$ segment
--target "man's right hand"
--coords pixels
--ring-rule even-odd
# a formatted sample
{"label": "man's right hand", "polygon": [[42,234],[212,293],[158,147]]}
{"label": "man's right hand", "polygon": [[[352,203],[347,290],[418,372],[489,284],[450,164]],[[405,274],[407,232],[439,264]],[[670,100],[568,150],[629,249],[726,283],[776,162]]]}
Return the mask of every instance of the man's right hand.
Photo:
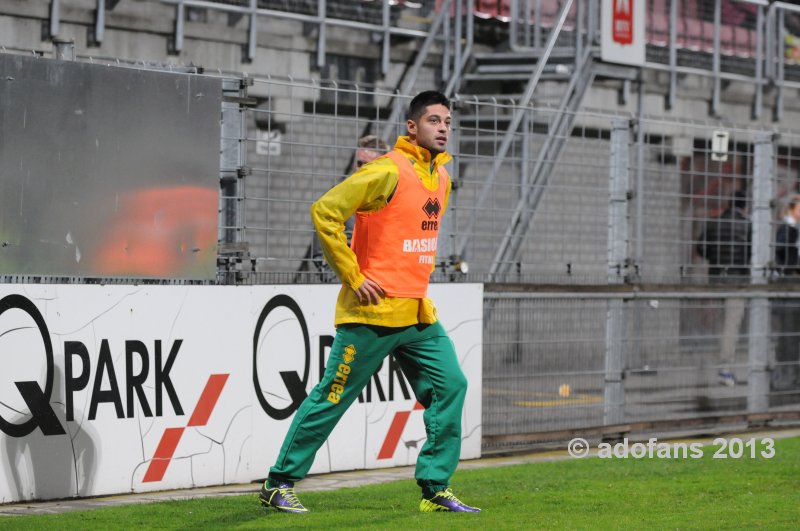
{"label": "man's right hand", "polygon": [[377,304],[380,300],[381,297],[385,297],[385,294],[382,288],[376,283],[368,278],[366,278],[359,288],[354,291],[358,299],[361,304]]}

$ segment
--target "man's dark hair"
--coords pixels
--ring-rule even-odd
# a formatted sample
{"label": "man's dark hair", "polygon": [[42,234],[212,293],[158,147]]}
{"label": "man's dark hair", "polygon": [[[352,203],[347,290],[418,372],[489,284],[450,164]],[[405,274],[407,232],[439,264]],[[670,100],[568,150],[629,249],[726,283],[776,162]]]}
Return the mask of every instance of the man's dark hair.
{"label": "man's dark hair", "polygon": [[430,90],[432,91],[423,91],[413,98],[409,105],[406,117],[407,120],[412,120],[417,121],[424,113],[426,108],[431,105],[441,104],[450,109],[450,101],[442,92]]}

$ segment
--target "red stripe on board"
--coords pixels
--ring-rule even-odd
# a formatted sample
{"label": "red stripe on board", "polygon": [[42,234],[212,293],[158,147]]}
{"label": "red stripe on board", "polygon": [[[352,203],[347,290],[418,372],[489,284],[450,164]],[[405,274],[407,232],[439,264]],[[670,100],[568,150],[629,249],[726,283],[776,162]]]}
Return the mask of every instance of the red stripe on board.
{"label": "red stripe on board", "polygon": [[394,417],[389,430],[379,453],[377,459],[388,459],[393,457],[395,451],[400,438],[410,415],[411,411],[402,411],[396,413]]}
{"label": "red stripe on board", "polygon": [[206,425],[227,380],[229,376],[228,374],[211,374],[187,425],[189,427],[202,426]]}
{"label": "red stripe on board", "polygon": [[414,406],[413,409],[414,411],[418,410],[422,410],[425,409],[423,405],[419,402],[417,401]]}
{"label": "red stripe on board", "polygon": [[162,436],[158,446],[142,481],[145,482],[154,482],[162,480],[183,433],[185,428],[182,427],[178,428],[167,428]]}

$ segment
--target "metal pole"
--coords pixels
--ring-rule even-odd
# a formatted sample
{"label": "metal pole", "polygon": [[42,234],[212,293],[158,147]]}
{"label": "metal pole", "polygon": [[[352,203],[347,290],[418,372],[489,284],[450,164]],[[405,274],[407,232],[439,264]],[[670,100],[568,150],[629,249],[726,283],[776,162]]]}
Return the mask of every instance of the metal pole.
{"label": "metal pole", "polygon": [[[442,38],[444,45],[442,55],[442,79],[446,81],[451,72],[451,68],[450,64],[451,58],[451,17],[447,16],[443,21],[442,34]],[[454,66],[453,70],[455,70]]]}
{"label": "metal pole", "polygon": [[394,100],[391,114],[384,126],[381,137],[386,141],[389,137],[390,133],[394,130],[399,117],[403,109],[402,100],[399,95],[408,95],[416,82],[417,77],[437,36],[440,27],[445,16],[449,16],[450,5],[452,0],[444,0],[441,6],[440,11],[435,17],[420,50],[416,56],[415,61],[400,90],[398,95],[396,95]]}
{"label": "metal pole", "polygon": [[785,12],[782,10],[777,10],[777,14],[776,29],[775,33],[777,37],[777,55],[776,59],[777,65],[777,73],[775,82],[776,88],[775,104],[773,120],[777,122],[781,120],[783,113],[783,106],[784,102],[783,91],[783,82],[785,78],[785,62],[784,58],[785,54]]}
{"label": "metal pole", "polygon": [[455,3],[455,22],[453,40],[453,48],[454,52],[453,59],[453,65],[456,69],[460,68],[462,55],[462,36],[463,26],[462,21],[463,11],[462,6],[463,2],[460,0]]}
{"label": "metal pole", "polygon": [[454,65],[454,70],[444,92],[449,98],[453,94],[460,83],[460,79],[472,52],[474,37],[474,4],[475,0],[467,0],[467,10],[466,15],[467,19],[466,30],[466,44],[462,54],[460,64]]}
{"label": "metal pole", "polygon": [[[751,258],[751,285],[763,285],[767,283],[768,265],[771,259],[770,253],[771,227],[770,223],[772,215],[770,205],[773,194],[773,142],[771,133],[763,132],[756,137],[754,152],[754,167],[751,221],[752,225]],[[750,300],[749,337],[748,412],[762,412],[768,410],[770,342],[769,338],[770,320],[769,298],[755,298]]]}
{"label": "metal pole", "polygon": [[530,48],[532,40],[531,30],[532,26],[530,19],[531,13],[531,0],[525,0],[524,5],[524,17],[522,17],[521,21],[524,25],[524,32],[525,46]]}
{"label": "metal pole", "polygon": [[94,39],[95,43],[102,43],[104,37],[105,21],[105,7],[106,0],[97,0],[96,17],[95,24]]}
{"label": "metal pole", "polygon": [[[624,282],[624,267],[628,253],[628,200],[630,153],[630,126],[627,120],[616,119],[612,122],[609,185],[608,252],[607,256],[608,268],[607,279],[609,284],[620,284]],[[604,424],[608,425],[624,423],[624,402],[625,398],[623,376],[625,353],[625,300],[614,298],[607,301],[604,401]]]}
{"label": "metal pole", "polygon": [[636,189],[635,193],[636,203],[636,231],[635,254],[635,265],[638,270],[637,276],[641,274],[644,267],[643,259],[644,255],[643,247],[644,237],[644,221],[645,217],[644,212],[644,189],[645,185],[644,180],[644,126],[643,122],[644,106],[644,83],[642,77],[642,71],[639,69],[638,78],[637,104],[636,145],[637,150],[636,157],[637,166],[636,169]]}
{"label": "metal pole", "polygon": [[721,0],[715,0],[714,5],[714,22],[713,45],[712,65],[713,75],[713,82],[711,108],[710,111],[713,116],[719,116],[720,94],[721,87],[720,72],[721,67],[720,44],[721,18]]}
{"label": "metal pole", "polygon": [[763,6],[758,6],[757,12],[756,31],[756,38],[755,77],[756,82],[754,100],[752,112],[753,119],[759,119],[761,115],[763,103],[764,62],[764,18],[764,10]]}
{"label": "metal pole", "polygon": [[677,85],[677,74],[676,70],[677,64],[677,4],[678,0],[670,0],[670,17],[669,40],[669,64],[670,68],[669,79],[669,88],[667,93],[666,108],[670,110],[674,109],[676,99]]}
{"label": "metal pole", "polygon": [[60,60],[71,61],[75,61],[75,48],[73,40],[66,40],[54,39],[53,42],[55,55],[55,59]]}
{"label": "metal pole", "polygon": [[588,17],[587,21],[588,25],[587,40],[588,45],[590,46],[594,44],[597,37],[598,27],[597,29],[600,7],[599,9],[598,0],[589,0]]}
{"label": "metal pole", "polygon": [[510,5],[509,38],[509,43],[513,50],[514,46],[519,46],[518,39],[518,26],[520,23],[520,13],[519,0],[511,0]]}
{"label": "metal pole", "polygon": [[59,32],[60,18],[60,0],[51,0],[50,11],[49,37],[53,38],[57,37]]}
{"label": "metal pole", "polygon": [[246,96],[243,79],[223,79],[222,86],[223,96],[230,96],[229,102],[223,97],[220,128],[220,184],[221,188],[220,203],[220,215],[222,222],[218,237],[221,243],[235,243],[241,241],[241,230],[243,226],[242,213],[244,207],[240,200],[240,181],[246,172],[241,171],[245,162],[245,144],[242,140],[245,136],[245,113],[236,100]]}
{"label": "metal pole", "polygon": [[175,31],[174,40],[174,50],[177,54],[182,51],[184,40],[184,28],[185,8],[183,0],[179,0],[176,9]]}
{"label": "metal pole", "polygon": [[326,21],[327,11],[326,13],[327,0],[318,0],[318,18],[319,22],[317,56],[317,66],[321,69],[325,64],[326,46],[327,30]]}
{"label": "metal pole", "polygon": [[583,34],[583,13],[584,9],[583,7],[584,3],[579,0],[576,5],[576,14],[575,37],[575,61],[574,63],[576,72],[579,65],[579,59],[582,55],[583,47],[582,32]]}
{"label": "metal pole", "polygon": [[382,54],[381,71],[384,76],[388,73],[390,66],[390,50],[391,44],[390,21],[390,3],[387,1],[382,4],[382,22],[384,30],[382,49]]}
{"label": "metal pole", "polygon": [[257,47],[257,0],[250,0],[250,11],[251,9],[249,24],[249,32],[247,54],[248,60],[252,61],[255,59]]}

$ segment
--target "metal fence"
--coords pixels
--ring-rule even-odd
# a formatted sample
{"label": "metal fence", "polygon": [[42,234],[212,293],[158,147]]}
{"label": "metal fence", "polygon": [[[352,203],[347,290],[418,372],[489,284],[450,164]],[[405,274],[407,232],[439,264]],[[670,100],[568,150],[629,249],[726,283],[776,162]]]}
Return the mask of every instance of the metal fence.
{"label": "metal fence", "polygon": [[[800,331],[797,327],[800,287],[776,262],[776,236],[787,199],[798,190],[798,135],[790,131],[764,131],[714,123],[677,122],[650,116],[629,116],[583,109],[574,115],[571,130],[553,132],[559,111],[545,104],[530,105],[490,188],[485,186],[496,162],[494,153],[518,104],[512,99],[455,97],[451,169],[454,189],[440,239],[436,282],[486,281],[484,344],[484,448],[499,451],[589,428],[594,433],[624,431],[650,423],[705,422],[704,428],[752,420],[767,412],[774,418],[797,418]],[[378,88],[283,79],[254,79],[250,92],[258,102],[243,112],[246,177],[236,203],[244,205],[241,225],[233,228],[248,245],[249,259],[231,268],[237,282],[336,282],[317,250],[308,211],[312,201],[351,172],[358,137],[384,130],[387,110],[396,94]],[[712,264],[700,253],[710,224],[730,228],[734,222],[726,216],[738,198],[744,201],[746,240],[726,235],[710,242],[730,250],[729,256],[746,256],[746,263]],[[499,247],[510,238],[518,239],[513,264],[498,275]],[[517,218],[527,218],[529,230],[513,234],[509,228]],[[465,260],[470,268],[466,275],[452,266]],[[400,122],[392,124],[393,133],[403,132]]]}
{"label": "metal fence", "polygon": [[[523,105],[514,97],[455,95],[451,174],[455,185],[440,236],[435,282],[486,282],[484,335],[484,448],[502,450],[580,430],[615,433],[649,422],[741,422],[765,414],[784,419],[798,413],[800,360],[800,283],[776,259],[781,246],[775,241],[788,201],[799,190],[800,134],[786,129],[752,129],[721,122],[690,122],[588,109],[562,111],[555,102],[564,83],[540,84],[533,104]],[[415,85],[402,91],[342,82],[263,77],[222,79],[220,283],[337,282],[321,259],[308,213],[311,202],[351,172],[358,138],[370,132],[390,139],[403,132],[403,122],[391,110],[403,107],[412,88],[436,86],[435,72],[422,69]],[[746,263],[721,263],[716,273],[699,249],[708,246],[707,227],[733,228],[734,220],[726,217],[739,191],[745,202],[749,237],[709,240],[732,255],[746,254]],[[506,133],[515,116],[521,116],[519,129]],[[468,274],[453,266],[468,262]],[[506,143],[506,157],[495,156]],[[730,373],[733,380],[721,380],[720,373]]]}
{"label": "metal fence", "polygon": [[[441,235],[438,278],[450,280],[452,257],[469,262],[469,273],[457,278],[473,281],[529,282],[570,285],[594,285],[610,283],[609,266],[623,282],[702,284],[708,281],[708,264],[699,250],[705,227],[728,209],[737,192],[744,197],[746,214],[752,214],[756,206],[770,211],[763,221],[765,253],[757,274],[766,280],[776,274],[774,239],[786,201],[798,189],[799,136],[789,131],[761,131],[717,123],[675,122],[656,117],[640,117],[586,110],[574,113],[570,130],[555,130],[560,112],[547,104],[526,106],[521,127],[513,136],[507,156],[500,162],[494,156],[513,112],[521,110],[514,99],[454,97],[454,126],[450,149],[455,158],[450,170],[454,183],[449,212]],[[288,273],[299,273],[292,281],[329,281],[319,272],[312,227],[308,213],[312,201],[352,172],[357,141],[362,135],[382,133],[391,101],[409,99],[384,89],[330,82],[255,78],[248,90],[253,104],[235,115],[240,122],[228,139],[242,145],[241,163],[246,172],[239,194],[227,198],[243,205],[239,225],[229,226],[249,248],[250,259],[244,272],[258,282],[286,281]],[[613,222],[622,233],[625,247],[616,264],[609,264],[609,224]],[[512,239],[517,250],[502,276],[493,270],[511,255],[498,252],[504,239]],[[759,199],[754,196],[755,151],[760,144],[762,151]],[[528,218],[530,230],[510,232],[509,226],[518,218]],[[404,130],[400,121],[390,124],[389,143]],[[730,241],[729,245],[749,254],[748,242]],[[495,164],[501,164],[494,181],[486,185]],[[751,265],[742,263],[748,283]],[[614,206],[623,205],[620,219]]]}
{"label": "metal fence", "polygon": [[[766,294],[640,292],[636,294],[604,293],[526,293],[486,292],[485,303],[493,307],[492,317],[485,323],[484,348],[484,450],[499,452],[535,442],[563,440],[582,432],[595,437],[626,432],[660,432],[691,428],[711,431],[745,426],[766,420],[796,419],[800,392],[797,383],[798,332],[796,326],[800,301],[795,297],[762,299]],[[724,316],[731,301],[741,301],[747,316],[733,334],[734,357],[722,360],[719,345],[725,341]],[[731,370],[737,384],[721,385],[719,370]],[[794,354],[790,362],[784,355],[789,344]],[[771,319],[771,329],[757,322]]]}

